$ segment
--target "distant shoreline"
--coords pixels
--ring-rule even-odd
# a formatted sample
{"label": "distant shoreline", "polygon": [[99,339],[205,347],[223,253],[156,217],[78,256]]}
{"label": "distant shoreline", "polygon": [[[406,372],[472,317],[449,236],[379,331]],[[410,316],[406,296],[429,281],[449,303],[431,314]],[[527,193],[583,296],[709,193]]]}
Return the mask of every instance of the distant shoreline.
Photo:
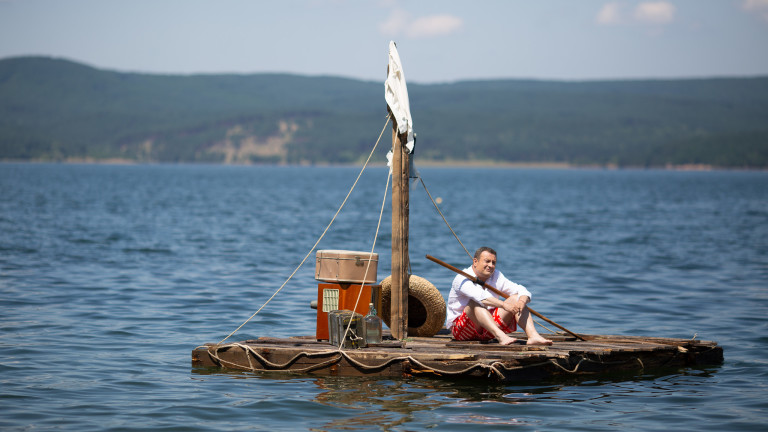
{"label": "distant shoreline", "polygon": [[[679,171],[768,171],[768,168],[750,167],[723,167],[705,164],[686,164],[649,167],[633,166],[625,166],[621,167],[615,164],[601,165],[596,164],[582,165],[558,162],[507,162],[485,161],[449,161],[417,160],[416,164],[417,168],[454,168],[458,169],[473,168],[502,169],[535,169],[558,170],[576,170],[585,169],[613,171],[626,170],[654,170]],[[47,160],[43,159],[29,160],[11,160],[1,159],[0,163],[43,164],[124,165],[190,165],[233,166],[317,167],[353,167],[362,165],[358,163],[335,164],[329,163],[281,164],[259,163],[228,163],[184,162],[150,162],[119,158],[96,159],[92,158],[69,158],[64,160]],[[381,162],[369,163],[369,167],[382,167],[386,165]]]}

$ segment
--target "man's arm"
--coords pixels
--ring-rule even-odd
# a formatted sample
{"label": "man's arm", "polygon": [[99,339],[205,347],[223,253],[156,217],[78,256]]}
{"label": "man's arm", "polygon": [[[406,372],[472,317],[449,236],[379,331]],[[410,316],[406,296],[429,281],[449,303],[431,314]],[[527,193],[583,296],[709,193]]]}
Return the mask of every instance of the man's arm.
{"label": "man's arm", "polygon": [[489,297],[482,301],[484,305],[503,309],[516,315],[520,314],[530,299],[528,296],[523,295],[519,296],[511,296],[503,301],[494,296]]}

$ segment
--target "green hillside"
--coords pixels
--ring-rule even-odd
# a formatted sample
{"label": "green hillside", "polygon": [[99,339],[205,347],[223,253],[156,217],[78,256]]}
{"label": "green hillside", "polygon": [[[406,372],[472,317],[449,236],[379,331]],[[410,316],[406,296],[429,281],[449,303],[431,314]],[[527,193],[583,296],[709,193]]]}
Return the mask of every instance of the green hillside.
{"label": "green hillside", "polygon": [[[280,74],[226,75],[151,75],[105,71],[64,60],[36,57],[0,59],[0,160],[44,160],[121,159],[161,162],[272,163],[353,163],[367,155],[385,122],[384,83],[329,77],[314,77]],[[417,138],[418,160],[482,162],[558,162],[579,165],[658,166],[685,164],[704,164],[727,167],[768,167],[768,77],[753,78],[583,82],[516,80],[482,81],[432,85],[408,84]],[[382,160],[390,141],[387,134],[377,159]]]}

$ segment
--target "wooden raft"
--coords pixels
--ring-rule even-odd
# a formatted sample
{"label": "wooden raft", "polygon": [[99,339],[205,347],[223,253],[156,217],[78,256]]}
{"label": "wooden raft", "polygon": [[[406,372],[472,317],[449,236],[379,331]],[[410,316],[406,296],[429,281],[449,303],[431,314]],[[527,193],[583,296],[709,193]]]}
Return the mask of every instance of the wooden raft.
{"label": "wooden raft", "polygon": [[[272,338],[268,337],[221,345],[208,344],[192,351],[192,366],[221,368],[261,372],[274,371],[331,376],[370,376],[393,377],[427,376],[445,378],[478,378],[505,382],[581,376],[604,373],[639,372],[649,370],[723,364],[723,350],[716,342],[667,338],[599,335],[580,335],[587,341],[580,341],[566,334],[546,335],[555,343],[551,346],[527,346],[522,342],[506,346],[495,343],[465,342],[455,341],[448,335],[388,342],[360,349],[347,349],[340,351],[325,341],[318,341],[313,337]],[[525,334],[517,332],[511,335],[524,341]]]}

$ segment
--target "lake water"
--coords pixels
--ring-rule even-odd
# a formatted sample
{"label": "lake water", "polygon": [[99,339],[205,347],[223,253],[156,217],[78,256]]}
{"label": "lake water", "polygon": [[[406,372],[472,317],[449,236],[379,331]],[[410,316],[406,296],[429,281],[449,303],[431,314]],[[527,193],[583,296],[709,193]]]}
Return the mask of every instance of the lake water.
{"label": "lake water", "polygon": [[[206,371],[190,367],[191,349],[206,342],[219,342],[258,309],[278,289],[313,246],[355,180],[360,168],[0,164],[0,429],[5,430],[423,430],[739,430],[766,430],[768,403],[768,173],[502,169],[420,168],[425,183],[468,250],[487,244],[499,251],[499,270],[532,290],[535,310],[580,333],[659,336],[715,340],[724,347],[725,363],[721,366],[627,376],[521,384],[458,383],[427,379],[357,379]],[[428,253],[460,267],[470,262],[418,183],[411,190],[411,259],[413,273],[431,280],[446,297],[453,274],[423,257]],[[238,341],[258,336],[314,335],[315,311],[308,306],[317,293],[313,256],[267,307],[232,338]],[[369,168],[318,249],[371,250],[386,183],[386,170]],[[379,281],[389,271],[389,208],[375,248],[380,254]]]}

